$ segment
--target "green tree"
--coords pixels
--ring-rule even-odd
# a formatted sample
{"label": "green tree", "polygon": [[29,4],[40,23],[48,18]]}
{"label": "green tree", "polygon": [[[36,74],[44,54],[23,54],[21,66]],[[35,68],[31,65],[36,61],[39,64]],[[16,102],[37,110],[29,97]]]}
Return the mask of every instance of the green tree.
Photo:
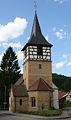
{"label": "green tree", "polygon": [[[6,92],[7,100],[5,101],[8,101],[9,93],[9,89],[10,85],[15,83],[18,79],[20,76],[20,68],[18,62],[18,60],[16,54],[13,50],[12,47],[9,47],[6,51],[6,53],[4,53],[0,66],[0,73],[1,81],[0,81],[2,85],[0,87],[2,86],[3,89],[1,90],[3,91],[2,96],[4,95],[5,91],[5,86],[6,88]],[[2,98],[3,100],[3,97]]]}
{"label": "green tree", "polygon": [[1,70],[1,74],[5,84],[8,85],[12,83],[15,83],[17,80],[19,76],[20,70],[20,68],[18,64],[18,60],[16,54],[13,50],[12,47],[10,47],[6,50],[6,54],[5,52],[4,55],[2,59],[1,66],[0,64]]}
{"label": "green tree", "polygon": [[63,76],[65,75],[52,74],[53,82],[59,89],[59,90],[66,91],[71,91],[71,77]]}
{"label": "green tree", "polygon": [[69,78],[65,81],[64,86],[65,91],[69,91],[67,92],[71,91],[71,78]]}

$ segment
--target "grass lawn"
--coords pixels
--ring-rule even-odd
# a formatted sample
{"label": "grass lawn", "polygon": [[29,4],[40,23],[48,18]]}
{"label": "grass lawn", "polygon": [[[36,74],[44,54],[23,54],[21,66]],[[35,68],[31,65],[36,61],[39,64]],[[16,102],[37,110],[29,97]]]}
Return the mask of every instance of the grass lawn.
{"label": "grass lawn", "polygon": [[43,116],[56,116],[61,115],[62,111],[63,110],[43,110],[36,112],[37,111],[24,112],[26,114],[38,115]]}

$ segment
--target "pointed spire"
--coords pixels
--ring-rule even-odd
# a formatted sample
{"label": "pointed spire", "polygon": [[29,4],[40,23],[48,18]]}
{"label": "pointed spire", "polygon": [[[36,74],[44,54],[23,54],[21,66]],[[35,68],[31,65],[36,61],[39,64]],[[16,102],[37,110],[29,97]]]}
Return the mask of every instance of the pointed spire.
{"label": "pointed spire", "polygon": [[25,48],[30,45],[39,45],[52,47],[53,45],[48,42],[42,34],[39,23],[36,11],[35,10],[35,14],[33,23],[32,30],[30,38],[26,44],[23,48],[22,50],[23,52]]}
{"label": "pointed spire", "polygon": [[35,36],[39,36],[41,33],[40,25],[39,24],[36,11],[35,12],[34,20],[33,24],[31,36],[34,35]]}

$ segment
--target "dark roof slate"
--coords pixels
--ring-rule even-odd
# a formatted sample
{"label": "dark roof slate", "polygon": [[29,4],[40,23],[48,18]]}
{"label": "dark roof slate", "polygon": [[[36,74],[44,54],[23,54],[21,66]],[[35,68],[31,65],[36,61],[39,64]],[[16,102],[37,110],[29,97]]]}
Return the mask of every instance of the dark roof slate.
{"label": "dark roof slate", "polygon": [[40,78],[40,79],[36,81],[29,87],[29,91],[53,91],[52,87],[49,86],[44,80]]}
{"label": "dark roof slate", "polygon": [[35,14],[33,23],[31,35],[31,36],[35,35],[33,36],[38,36],[42,34],[41,31],[39,23],[36,12]]}
{"label": "dark roof slate", "polygon": [[42,34],[41,31],[40,26],[38,20],[36,12],[35,15],[34,20],[32,28],[31,36],[29,40],[22,50],[23,51],[27,46],[32,45],[36,45],[47,46],[52,47],[53,45],[48,42]]}

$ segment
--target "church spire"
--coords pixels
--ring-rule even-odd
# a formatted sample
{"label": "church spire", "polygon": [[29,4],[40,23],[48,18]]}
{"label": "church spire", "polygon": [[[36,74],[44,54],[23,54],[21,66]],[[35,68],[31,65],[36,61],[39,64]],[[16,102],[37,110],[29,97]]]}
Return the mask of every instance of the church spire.
{"label": "church spire", "polygon": [[36,10],[35,13],[33,24],[30,38],[24,47],[23,47],[22,51],[24,51],[27,46],[33,45],[40,46],[38,45],[43,46],[52,47],[53,45],[48,42],[43,35],[41,31],[41,30],[38,19]]}
{"label": "church spire", "polygon": [[34,35],[35,36],[39,36],[41,33],[40,25],[39,24],[36,11],[35,10],[35,14],[33,24],[32,29],[31,36]]}

